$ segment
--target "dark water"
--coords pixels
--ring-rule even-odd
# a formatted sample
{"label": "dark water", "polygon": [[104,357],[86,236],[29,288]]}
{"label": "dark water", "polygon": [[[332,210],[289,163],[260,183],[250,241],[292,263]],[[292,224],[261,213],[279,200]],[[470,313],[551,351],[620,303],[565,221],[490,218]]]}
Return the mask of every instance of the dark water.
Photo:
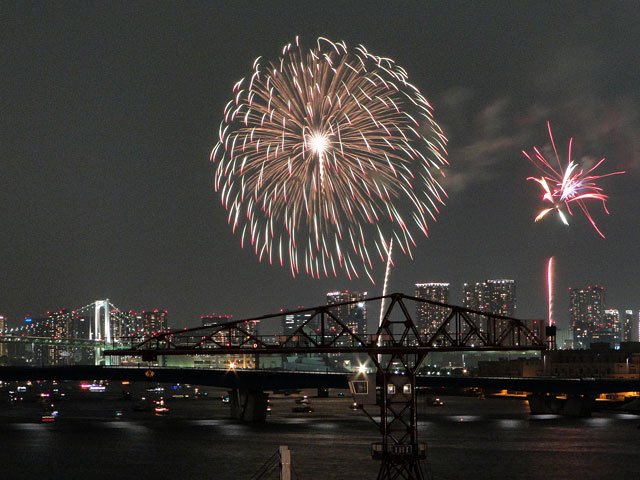
{"label": "dark water", "polygon": [[[119,479],[140,478],[160,480],[191,479],[248,479],[283,444],[292,450],[293,478],[308,479],[368,479],[376,477],[379,463],[370,459],[369,444],[379,440],[375,426],[360,412],[350,411],[348,399],[312,399],[313,414],[291,413],[293,398],[274,398],[273,413],[264,425],[241,424],[228,419],[227,407],[218,401],[170,401],[171,413],[165,417],[155,417],[147,412],[134,412],[125,408],[123,418],[112,417],[114,405],[106,401],[62,406],[59,420],[53,424],[42,424],[30,408],[3,407],[0,422],[0,479]],[[435,479],[503,479],[640,479],[640,416],[617,413],[597,413],[591,418],[529,417],[526,404],[521,400],[444,397],[444,407],[421,408],[420,437],[428,446],[428,468]]]}

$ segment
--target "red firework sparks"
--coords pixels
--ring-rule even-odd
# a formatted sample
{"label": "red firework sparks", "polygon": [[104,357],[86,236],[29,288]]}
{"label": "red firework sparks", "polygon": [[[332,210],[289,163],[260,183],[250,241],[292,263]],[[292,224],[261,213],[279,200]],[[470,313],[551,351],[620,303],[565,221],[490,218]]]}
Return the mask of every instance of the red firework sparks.
{"label": "red firework sparks", "polygon": [[567,163],[564,169],[560,160],[552,134],[549,122],[547,122],[549,136],[557,163],[557,168],[553,167],[536,146],[533,147],[534,154],[530,154],[523,150],[525,157],[531,161],[542,174],[540,177],[528,177],[527,180],[533,180],[540,184],[544,191],[542,199],[552,205],[540,211],[535,219],[536,222],[555,209],[563,223],[568,225],[568,220],[562,209],[566,208],[568,215],[573,215],[572,206],[577,205],[600,236],[605,237],[599,229],[591,215],[585,202],[589,200],[597,200],[602,202],[605,213],[609,214],[606,205],[608,196],[603,193],[603,189],[596,184],[597,180],[610,176],[625,173],[624,171],[614,172],[596,176],[593,172],[605,161],[604,157],[592,167],[586,171],[577,163],[571,160],[572,137],[569,141]]}

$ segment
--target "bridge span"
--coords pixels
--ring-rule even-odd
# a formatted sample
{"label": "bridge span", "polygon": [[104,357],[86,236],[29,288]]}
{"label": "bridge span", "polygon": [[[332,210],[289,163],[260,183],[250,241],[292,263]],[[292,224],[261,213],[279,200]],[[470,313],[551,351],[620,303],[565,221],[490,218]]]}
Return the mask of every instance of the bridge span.
{"label": "bridge span", "polygon": [[[156,367],[124,367],[82,365],[70,366],[30,367],[0,367],[0,381],[52,380],[102,380],[171,383],[184,383],[230,389],[247,389],[257,391],[274,391],[292,389],[329,389],[348,389],[349,373],[331,372],[313,372],[270,370],[244,370]],[[488,391],[505,390],[525,392],[537,394],[595,395],[620,392],[640,391],[640,380],[591,378],[579,379],[548,377],[493,377],[416,375],[416,387],[447,388],[455,389],[476,388]]]}
{"label": "bridge span", "polygon": [[75,366],[25,367],[0,367],[0,380],[5,381],[48,380],[100,380],[192,384],[230,389],[246,389],[254,391],[272,391],[292,389],[327,388],[348,389],[347,375],[343,373],[325,372],[299,372],[268,370],[240,370],[154,367],[150,369],[145,367],[121,367],[82,365]]}

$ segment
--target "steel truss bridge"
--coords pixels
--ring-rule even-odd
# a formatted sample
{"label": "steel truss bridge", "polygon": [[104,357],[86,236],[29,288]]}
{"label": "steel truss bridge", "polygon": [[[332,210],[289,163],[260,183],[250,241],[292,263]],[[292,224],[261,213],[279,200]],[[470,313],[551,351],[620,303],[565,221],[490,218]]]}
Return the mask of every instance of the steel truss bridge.
{"label": "steel truss bridge", "polygon": [[[383,316],[376,332],[371,335],[355,334],[345,320],[336,313],[341,309],[361,302],[355,301],[298,310],[287,314],[298,314],[304,319],[291,334],[266,337],[255,335],[247,329],[247,323],[256,320],[281,322],[283,312],[221,324],[162,333],[139,343],[103,351],[105,355],[123,357],[140,356],[144,361],[155,362],[160,355],[228,355],[249,354],[253,355],[326,354],[366,354],[376,367],[375,380],[354,377],[350,383],[355,397],[363,411],[375,422],[382,436],[382,442],[372,445],[372,457],[381,460],[378,480],[422,479],[426,476],[421,462],[426,458],[425,445],[418,442],[416,388],[416,375],[428,354],[433,352],[540,351],[545,349],[546,340],[524,321],[396,293],[367,300],[367,306],[379,302]],[[439,322],[425,330],[414,321],[411,311],[416,312],[420,305],[439,312]],[[266,402],[265,393],[247,391],[235,401],[245,402],[242,408]]]}

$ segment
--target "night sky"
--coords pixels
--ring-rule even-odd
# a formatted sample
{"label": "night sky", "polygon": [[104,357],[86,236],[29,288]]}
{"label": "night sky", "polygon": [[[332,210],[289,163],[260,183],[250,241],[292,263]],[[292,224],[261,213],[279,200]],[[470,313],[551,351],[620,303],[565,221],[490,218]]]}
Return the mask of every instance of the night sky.
{"label": "night sky", "polygon": [[[0,311],[14,324],[26,315],[40,316],[48,309],[79,307],[106,296],[121,309],[168,308],[171,327],[197,324],[201,315],[214,312],[241,318],[294,307],[322,305],[327,291],[345,289],[381,294],[384,269],[378,267],[376,286],[365,280],[349,281],[344,274],[330,279],[292,278],[287,267],[259,263],[251,248],[241,249],[239,236],[233,236],[213,183],[214,170],[209,160],[225,105],[236,81],[250,73],[254,57],[278,58],[283,45],[299,36],[307,47],[319,36],[366,46],[371,53],[396,59],[435,108],[435,117],[449,139],[449,162],[445,186],[450,196],[428,238],[419,237],[414,260],[396,255],[389,290],[412,294],[415,282],[451,282],[452,302],[460,304],[462,282],[508,277],[517,281],[517,317],[543,319],[546,315],[545,265],[549,255],[557,258],[556,316],[561,328],[567,323],[568,286],[604,285],[608,308],[640,309],[640,188],[640,2],[630,1],[582,2],[487,2],[465,1],[302,2],[5,2],[1,3],[2,85],[0,92]],[[538,185],[524,179],[537,173],[520,151],[549,145],[546,124],[549,120],[561,154],[573,136],[573,157],[589,165],[606,156],[599,173],[624,169],[626,174],[603,179],[611,216],[596,202],[591,204],[592,215],[607,238],[602,240],[581,213],[575,213],[567,228],[554,215],[537,224],[532,221],[542,206]]]}

